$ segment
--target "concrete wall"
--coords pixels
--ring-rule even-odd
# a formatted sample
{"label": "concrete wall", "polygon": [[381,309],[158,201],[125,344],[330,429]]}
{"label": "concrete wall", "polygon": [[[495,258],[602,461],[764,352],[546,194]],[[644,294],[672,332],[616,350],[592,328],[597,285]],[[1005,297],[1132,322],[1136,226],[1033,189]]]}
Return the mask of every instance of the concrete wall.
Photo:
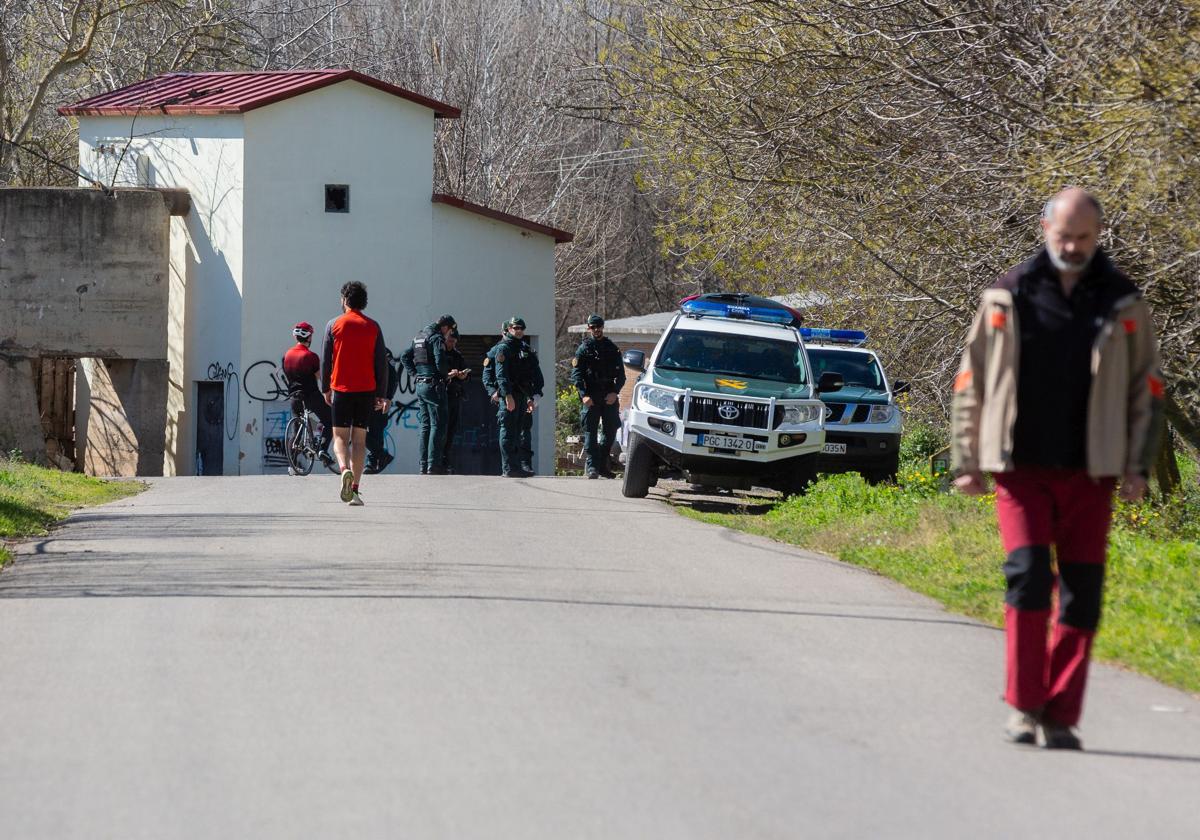
{"label": "concrete wall", "polygon": [[422,314],[431,317],[446,311],[456,317],[461,334],[485,334],[499,331],[499,322],[512,315],[520,315],[527,323],[527,332],[539,354],[547,392],[534,416],[535,471],[553,475],[555,463],[554,446],[555,403],[554,238],[444,204],[433,204],[433,284],[438,293],[438,302]]}
{"label": "concrete wall", "polygon": [[56,355],[165,358],[167,338],[166,304],[167,298],[168,210],[160,194],[152,192],[122,192],[110,197],[97,190],[0,188],[0,353],[28,357]]}
{"label": "concrete wall", "polygon": [[[194,473],[197,382],[215,378],[211,373],[242,370],[241,337],[243,278],[243,117],[239,115],[194,117],[145,114],[138,117],[82,117],[79,121],[81,170],[90,177],[114,184],[187,188],[191,197],[191,213],[170,220],[169,296],[165,314],[168,342],[169,381],[163,470],[166,475]],[[240,389],[230,380],[224,459],[227,471],[236,475],[240,461],[236,430]]]}
{"label": "concrete wall", "polygon": [[80,437],[87,442],[82,451],[84,470],[90,475],[117,476],[162,475],[165,426],[164,419],[168,385],[168,362],[160,360],[83,359],[79,369],[87,381],[90,409],[86,430]]}
{"label": "concrete wall", "polygon": [[[91,457],[115,466],[101,470],[104,474],[157,475],[162,473],[162,429],[165,410],[165,361],[167,353],[169,211],[162,195],[152,191],[119,192],[111,196],[95,189],[0,189],[0,353],[0,446],[21,449],[30,460],[45,461],[44,441],[28,359],[46,355],[117,358],[141,372],[124,387],[103,392],[106,421],[95,425],[96,431],[134,430],[136,434],[105,434],[96,439]],[[76,403],[84,419],[78,424],[77,450],[87,464],[87,400]],[[158,374],[164,382],[151,381]]]}

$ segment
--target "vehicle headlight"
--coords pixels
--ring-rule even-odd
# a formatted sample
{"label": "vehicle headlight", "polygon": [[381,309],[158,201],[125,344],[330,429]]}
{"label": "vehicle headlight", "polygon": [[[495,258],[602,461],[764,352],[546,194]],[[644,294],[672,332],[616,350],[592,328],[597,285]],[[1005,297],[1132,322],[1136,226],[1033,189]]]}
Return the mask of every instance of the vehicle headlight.
{"label": "vehicle headlight", "polygon": [[639,403],[645,408],[657,411],[673,411],[676,394],[671,391],[651,386],[642,386],[638,392]]}
{"label": "vehicle headlight", "polygon": [[867,422],[870,423],[883,423],[887,422],[892,418],[893,406],[889,405],[876,405],[871,407]]}
{"label": "vehicle headlight", "polygon": [[818,405],[808,404],[803,404],[799,405],[789,405],[784,407],[783,419],[782,423],[791,425],[802,424],[816,421],[820,418],[822,407]]}

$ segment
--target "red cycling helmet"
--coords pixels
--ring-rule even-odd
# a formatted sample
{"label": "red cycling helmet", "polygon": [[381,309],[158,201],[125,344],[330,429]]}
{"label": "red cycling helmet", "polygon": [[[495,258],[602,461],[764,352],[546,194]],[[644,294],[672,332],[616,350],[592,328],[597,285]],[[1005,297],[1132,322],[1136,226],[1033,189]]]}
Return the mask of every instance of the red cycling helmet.
{"label": "red cycling helmet", "polygon": [[306,322],[300,322],[295,325],[292,331],[293,336],[297,339],[302,341],[311,339],[313,333],[313,329],[312,325]]}

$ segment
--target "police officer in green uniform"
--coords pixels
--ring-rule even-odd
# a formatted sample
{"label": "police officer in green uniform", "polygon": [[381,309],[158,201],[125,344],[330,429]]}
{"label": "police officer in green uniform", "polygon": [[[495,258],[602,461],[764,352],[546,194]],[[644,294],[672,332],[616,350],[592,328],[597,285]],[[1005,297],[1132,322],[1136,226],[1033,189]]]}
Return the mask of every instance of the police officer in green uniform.
{"label": "police officer in green uniform", "polygon": [[504,477],[526,477],[534,473],[526,469],[519,463],[523,453],[521,435],[527,421],[531,423],[531,416],[535,406],[535,381],[528,348],[524,341],[525,322],[519,315],[509,319],[509,330],[503,341],[495,349],[495,376],[498,399],[498,414],[502,467]]}
{"label": "police officer in green uniform", "polygon": [[410,378],[415,381],[420,420],[419,461],[421,474],[442,474],[441,457],[444,447],[447,419],[447,380],[450,369],[445,352],[444,336],[457,327],[454,318],[444,314],[439,320],[428,325],[416,335],[400,359]]}
{"label": "police officer in green uniform", "polygon": [[493,405],[497,405],[499,401],[499,394],[496,379],[496,355],[505,344],[508,336],[509,321],[505,320],[502,324],[500,340],[488,350],[485,356],[481,378],[482,383]]}
{"label": "police officer in green uniform", "polygon": [[588,335],[579,346],[572,361],[571,380],[578,391],[583,404],[581,416],[586,452],[586,474],[588,479],[616,477],[610,469],[611,446],[616,437],[620,423],[618,399],[626,380],[624,367],[618,347],[608,338],[603,335],[604,319],[598,314],[591,314],[587,320]]}
{"label": "police officer in green uniform", "polygon": [[465,357],[457,348],[459,334],[455,328],[444,337],[445,345],[445,354],[449,368],[447,386],[447,420],[445,437],[440,464],[444,472],[451,473],[450,456],[454,437],[459,426],[461,402],[466,398],[465,383],[470,373],[466,366]]}

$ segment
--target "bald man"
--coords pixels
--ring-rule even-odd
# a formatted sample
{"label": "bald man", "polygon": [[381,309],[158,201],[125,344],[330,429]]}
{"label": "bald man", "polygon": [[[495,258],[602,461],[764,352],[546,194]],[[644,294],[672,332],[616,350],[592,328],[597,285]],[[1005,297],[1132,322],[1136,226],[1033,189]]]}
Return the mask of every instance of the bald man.
{"label": "bald man", "polygon": [[[1100,203],[1085,190],[1070,188],[1055,195],[1043,209],[1044,248],[986,289],[970,330],[954,386],[952,447],[957,489],[971,496],[985,493],[985,471],[994,477],[1000,535],[1006,554],[1006,700],[1013,708],[1004,732],[1016,744],[1041,744],[1051,749],[1082,749],[1075,727],[1081,715],[1092,642],[1099,623],[1112,496],[1119,482],[1122,499],[1141,499],[1158,444],[1164,393],[1150,311],[1135,285],[1115,267],[1098,244],[1103,221]],[[1058,593],[1056,615],[1050,616],[1054,590]]]}

